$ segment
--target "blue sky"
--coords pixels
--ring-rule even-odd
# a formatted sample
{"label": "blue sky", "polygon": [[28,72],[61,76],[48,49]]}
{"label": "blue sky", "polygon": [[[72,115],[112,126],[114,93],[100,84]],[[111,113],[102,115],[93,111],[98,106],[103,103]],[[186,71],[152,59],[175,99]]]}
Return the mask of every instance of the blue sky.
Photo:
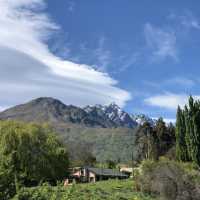
{"label": "blue sky", "polygon": [[[108,0],[61,0],[57,1],[29,0],[18,0],[16,4],[9,0],[4,0],[0,4],[0,9],[6,11],[0,18],[5,25],[0,28],[0,52],[4,53],[6,57],[23,60],[30,63],[30,72],[23,74],[27,81],[22,83],[19,79],[12,83],[18,86],[15,95],[21,97],[16,101],[6,101],[6,98],[0,101],[0,107],[4,108],[38,96],[45,95],[59,98],[68,104],[84,105],[99,103],[105,104],[115,101],[127,111],[133,113],[143,113],[153,117],[162,116],[167,119],[175,118],[177,104],[184,105],[189,94],[199,97],[200,70],[199,65],[200,40],[199,36],[200,32],[200,1],[178,0],[174,1],[146,0]],[[3,33],[12,30],[14,26],[8,26],[11,21],[16,25],[20,24],[21,30],[25,30],[24,34],[25,40],[14,34],[6,38]],[[16,70],[24,71],[27,67],[18,66],[13,70],[13,63],[0,59],[0,64],[5,62],[8,67],[3,69],[10,73]],[[20,41],[25,45],[9,45],[4,41],[13,39]],[[12,80],[10,76],[3,82],[10,83],[5,87],[9,88]],[[26,84],[27,95],[22,97],[22,90]],[[30,51],[31,46],[27,44],[33,44],[34,50]],[[16,16],[16,11],[22,13]],[[13,18],[7,15],[13,13]],[[19,11],[23,6],[23,12]],[[10,92],[7,97],[11,96]]]}

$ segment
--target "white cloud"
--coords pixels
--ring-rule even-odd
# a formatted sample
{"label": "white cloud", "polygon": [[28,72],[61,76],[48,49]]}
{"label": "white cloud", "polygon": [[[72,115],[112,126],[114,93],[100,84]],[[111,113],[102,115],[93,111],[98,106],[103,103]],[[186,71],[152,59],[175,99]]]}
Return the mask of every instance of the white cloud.
{"label": "white cloud", "polygon": [[152,52],[152,56],[154,61],[161,60],[163,60],[167,58],[172,58],[172,59],[177,61],[178,60],[178,56],[177,45],[176,36],[174,33],[174,32],[160,28],[154,26],[149,23],[146,23],[144,29],[145,37],[147,45],[151,50]]}
{"label": "white cloud", "polygon": [[171,123],[175,124],[176,120],[175,118],[164,118],[164,120],[167,124]]}
{"label": "white cloud", "polygon": [[[169,109],[173,110],[177,109],[178,105],[182,107],[187,104],[188,99],[188,95],[184,94],[164,93],[166,94],[162,94],[149,97],[144,100],[144,101],[147,105]],[[193,97],[196,99],[200,99],[200,96],[197,95]]]}
{"label": "white cloud", "polygon": [[181,94],[182,95],[178,95],[171,93],[167,93],[165,94],[157,95],[149,97],[144,100],[146,104],[150,105],[151,106],[155,106],[168,109],[176,109],[178,105],[184,106],[182,105],[186,104],[187,100],[187,95]]}
{"label": "white cloud", "polygon": [[1,94],[4,94],[0,101],[0,105],[6,104],[13,105],[29,99],[41,96],[52,96],[60,99],[69,104],[73,104],[82,106],[88,104],[93,104],[97,103],[106,104],[114,101],[122,107],[131,98],[130,94],[126,91],[116,87],[117,81],[112,79],[108,74],[95,71],[92,67],[82,64],[77,64],[57,57],[51,53],[46,43],[52,32],[60,28],[56,24],[52,23],[48,16],[44,13],[43,9],[45,5],[43,0],[1,0],[0,3],[0,59],[0,90]]}
{"label": "white cloud", "polygon": [[[176,119],[174,118],[165,118],[163,119],[165,123],[169,124],[170,123],[175,123],[176,121]],[[152,119],[157,120],[158,120],[158,117],[152,117]]]}

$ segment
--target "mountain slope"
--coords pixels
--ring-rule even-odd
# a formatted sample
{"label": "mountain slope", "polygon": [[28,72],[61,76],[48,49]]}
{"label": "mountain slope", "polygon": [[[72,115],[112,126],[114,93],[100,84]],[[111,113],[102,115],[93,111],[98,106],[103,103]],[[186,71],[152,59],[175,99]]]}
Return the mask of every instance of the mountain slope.
{"label": "mountain slope", "polygon": [[8,119],[21,120],[29,122],[39,122],[62,123],[70,123],[82,125],[89,127],[96,127],[109,128],[124,127],[133,128],[137,126],[137,123],[131,119],[129,115],[123,111],[116,105],[112,104],[108,106],[103,107],[97,106],[91,107],[89,106],[83,109],[75,106],[62,104],[62,102],[56,99],[46,97],[42,97],[31,101],[25,104],[19,105],[4,111],[4,112],[0,113],[0,120]]}
{"label": "mountain slope", "polygon": [[14,119],[26,121],[49,122],[65,122],[78,120],[76,121],[79,122],[83,119],[86,114],[83,110],[73,106],[67,106],[58,100],[51,98],[40,98],[33,100],[25,104],[19,105],[4,111],[4,112],[0,113],[0,119]]}

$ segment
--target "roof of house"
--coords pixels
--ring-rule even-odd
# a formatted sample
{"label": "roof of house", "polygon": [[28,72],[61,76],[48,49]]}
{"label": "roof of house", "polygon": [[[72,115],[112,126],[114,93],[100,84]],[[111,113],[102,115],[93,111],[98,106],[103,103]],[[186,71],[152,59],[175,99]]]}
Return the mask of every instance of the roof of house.
{"label": "roof of house", "polygon": [[127,177],[127,175],[123,173],[118,170],[113,169],[97,168],[92,168],[88,167],[87,169],[97,175],[106,176],[121,177]]}

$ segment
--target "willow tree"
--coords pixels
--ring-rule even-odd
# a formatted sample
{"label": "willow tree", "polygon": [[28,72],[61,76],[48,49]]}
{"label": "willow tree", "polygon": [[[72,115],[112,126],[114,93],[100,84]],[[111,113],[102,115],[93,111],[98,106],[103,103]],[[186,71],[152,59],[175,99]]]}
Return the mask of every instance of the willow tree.
{"label": "willow tree", "polygon": [[[43,126],[35,124],[27,124],[19,122],[8,121],[6,122],[0,122],[0,174],[5,174],[6,171],[9,175],[9,185],[15,185],[16,193],[20,185],[30,186],[34,184],[37,184],[42,181],[48,181],[55,182],[58,180],[62,180],[67,174],[68,166],[69,164],[68,159],[68,155],[66,150],[62,143],[57,139],[55,135],[50,128]],[[3,180],[2,178],[0,181],[0,185]]]}

